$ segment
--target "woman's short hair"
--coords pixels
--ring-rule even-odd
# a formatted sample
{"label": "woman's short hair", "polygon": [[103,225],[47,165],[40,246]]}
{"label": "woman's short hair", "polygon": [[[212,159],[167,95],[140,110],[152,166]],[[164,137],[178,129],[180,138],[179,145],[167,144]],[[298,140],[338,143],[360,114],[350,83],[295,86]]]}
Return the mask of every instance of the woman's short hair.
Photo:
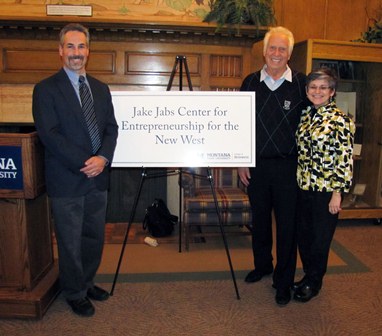
{"label": "woman's short hair", "polygon": [[307,87],[312,81],[319,79],[320,80],[326,80],[328,83],[329,88],[336,90],[337,86],[337,76],[334,70],[328,67],[324,66],[314,70],[308,74],[306,83]]}

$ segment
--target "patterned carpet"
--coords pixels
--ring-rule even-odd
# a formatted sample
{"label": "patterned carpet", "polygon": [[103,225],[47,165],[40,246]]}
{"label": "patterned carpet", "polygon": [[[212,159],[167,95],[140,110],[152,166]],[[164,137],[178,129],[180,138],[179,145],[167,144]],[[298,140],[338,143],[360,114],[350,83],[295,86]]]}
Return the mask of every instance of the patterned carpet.
{"label": "patterned carpet", "polygon": [[[382,227],[366,222],[346,222],[338,227],[332,249],[328,271],[321,294],[310,302],[303,304],[292,301],[287,307],[278,307],[274,301],[275,293],[271,286],[271,277],[267,277],[257,284],[245,284],[242,278],[251,267],[251,260],[248,242],[228,239],[241,300],[236,297],[224,250],[220,244],[209,240],[204,244],[194,243],[188,252],[178,253],[177,244],[162,242],[156,249],[144,244],[128,244],[123,261],[123,269],[112,297],[106,302],[96,303],[96,315],[92,318],[79,318],[72,313],[60,295],[41,321],[0,320],[0,335],[9,336],[92,335],[133,335],[206,335],[210,336],[233,335],[281,335],[363,335],[372,336],[382,335],[382,269]],[[121,246],[117,244],[106,244],[105,254],[112,255],[112,259],[104,258],[98,279],[103,287],[110,288]]]}

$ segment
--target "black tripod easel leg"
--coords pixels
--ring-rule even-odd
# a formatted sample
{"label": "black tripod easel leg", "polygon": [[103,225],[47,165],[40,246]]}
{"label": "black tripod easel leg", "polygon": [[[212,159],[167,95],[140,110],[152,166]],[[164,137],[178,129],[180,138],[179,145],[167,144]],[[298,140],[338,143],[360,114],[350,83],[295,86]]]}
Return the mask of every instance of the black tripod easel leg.
{"label": "black tripod easel leg", "polygon": [[[185,71],[189,90],[193,92],[193,88],[192,84],[186,56],[182,55],[176,55],[175,60],[171,74],[169,80],[166,91],[170,91],[171,90],[174,78],[177,71],[179,68],[179,91],[183,91],[183,66]],[[179,174],[179,217],[178,221],[179,233],[179,247],[178,249],[180,253],[182,250],[182,236],[183,232],[182,223],[182,206],[183,208],[182,199],[182,170],[180,167]]]}
{"label": "black tripod easel leg", "polygon": [[173,83],[173,80],[175,76],[177,70],[179,67],[179,91],[183,91],[183,66],[186,73],[186,77],[188,82],[188,86],[190,91],[193,91],[193,89],[189,70],[186,56],[181,55],[177,55],[175,59],[174,65],[172,70],[167,88],[167,91],[170,91]]}
{"label": "black tripod easel leg", "polygon": [[[187,62],[186,56],[182,55],[177,55],[174,64],[170,77],[169,82],[167,87],[167,91],[170,91],[172,86],[174,77],[178,68],[179,68],[179,91],[183,91],[183,66],[185,71],[189,89],[191,91],[193,91],[191,80],[190,73]],[[213,186],[212,176],[209,167],[207,171],[208,176],[206,177],[209,179],[218,218],[221,232],[230,268],[232,279],[234,283],[237,299],[241,299],[239,293],[233,268],[230,255],[227,241],[226,237],[222,223],[221,215],[217,199],[215,190]],[[181,252],[181,248],[182,224],[182,213],[183,209],[182,194],[182,190],[181,186],[182,182],[182,169],[180,169],[179,174],[179,186],[180,184],[179,204],[179,252]]]}
{"label": "black tripod easel leg", "polygon": [[190,91],[193,91],[193,87],[192,86],[190,74],[188,66],[187,60],[185,56],[183,56],[184,58],[184,66],[186,74],[186,77],[188,82],[188,86]]}
{"label": "black tripod easel leg", "polygon": [[182,237],[183,231],[182,220],[183,208],[182,193],[183,173],[182,168],[180,168],[179,171],[179,182],[178,180],[179,186],[179,216],[178,220],[179,238],[179,243],[178,252],[181,253],[182,249]]}
{"label": "black tripod easel leg", "polygon": [[142,171],[141,178],[138,190],[136,195],[134,201],[128,224],[125,235],[120,255],[115,274],[110,294],[112,297],[117,280],[119,273],[120,267],[122,262],[125,249],[127,242],[128,237],[131,226],[134,220],[135,215],[142,188],[144,180],[146,176],[146,168],[143,168]]}
{"label": "black tripod easel leg", "polygon": [[227,256],[227,257],[229,264],[231,275],[234,284],[236,295],[238,300],[240,300],[240,297],[238,289],[235,275],[231,259],[227,241],[224,229],[222,222],[221,214],[219,206],[217,199],[216,192],[213,184],[213,180],[210,168],[207,168],[207,177],[210,183],[210,185],[215,205],[216,212],[218,217],[219,225]]}

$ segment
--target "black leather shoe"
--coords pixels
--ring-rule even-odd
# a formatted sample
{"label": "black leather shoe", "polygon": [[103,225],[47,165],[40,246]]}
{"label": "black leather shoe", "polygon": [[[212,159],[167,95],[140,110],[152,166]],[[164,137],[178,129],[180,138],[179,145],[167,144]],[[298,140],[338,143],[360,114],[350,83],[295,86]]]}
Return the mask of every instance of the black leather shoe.
{"label": "black leather shoe", "polygon": [[80,316],[89,317],[93,315],[94,315],[95,311],[94,307],[87,297],[83,298],[82,298],[74,300],[67,300],[68,303],[72,309],[74,313],[75,313]]}
{"label": "black leather shoe", "polygon": [[306,284],[307,280],[305,276],[302,279],[296,282],[295,281],[292,287],[293,292],[294,291],[298,290],[298,288],[304,286]]}
{"label": "black leather shoe", "polygon": [[275,300],[278,305],[283,306],[287,305],[290,301],[291,300],[291,296],[290,289],[277,289],[276,293]]}
{"label": "black leather shoe", "polygon": [[297,289],[294,294],[294,300],[301,302],[306,302],[310,301],[313,297],[317,296],[319,292],[320,291],[312,287],[307,284],[305,284]]}
{"label": "black leather shoe", "polygon": [[108,299],[109,297],[109,293],[105,290],[99,287],[95,286],[92,286],[94,287],[88,289],[87,294],[88,297],[93,300],[98,301],[104,301]]}
{"label": "black leather shoe", "polygon": [[265,271],[260,271],[256,269],[255,269],[248,273],[245,279],[245,282],[250,283],[252,283],[260,281],[262,278],[262,277],[273,273],[273,269]]}

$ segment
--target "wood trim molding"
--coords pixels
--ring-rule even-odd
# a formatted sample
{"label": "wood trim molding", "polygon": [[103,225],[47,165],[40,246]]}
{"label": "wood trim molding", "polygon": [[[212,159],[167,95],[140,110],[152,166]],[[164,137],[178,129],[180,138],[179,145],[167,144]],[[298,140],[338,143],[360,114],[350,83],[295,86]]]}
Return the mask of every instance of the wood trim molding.
{"label": "wood trim molding", "polygon": [[[242,25],[239,30],[235,27],[224,27],[218,30],[216,24],[208,23],[203,23],[193,24],[189,23],[182,25],[172,23],[154,22],[150,23],[130,22],[126,23],[112,21],[110,22],[90,22],[81,22],[88,27],[91,35],[91,40],[100,41],[130,41],[143,42],[176,43],[205,44],[214,45],[242,46],[247,47],[263,38],[268,28],[264,27],[257,28],[253,26]],[[16,38],[29,39],[58,40],[58,31],[69,22],[59,21],[32,21],[8,20],[0,18],[0,39],[18,39]]]}

